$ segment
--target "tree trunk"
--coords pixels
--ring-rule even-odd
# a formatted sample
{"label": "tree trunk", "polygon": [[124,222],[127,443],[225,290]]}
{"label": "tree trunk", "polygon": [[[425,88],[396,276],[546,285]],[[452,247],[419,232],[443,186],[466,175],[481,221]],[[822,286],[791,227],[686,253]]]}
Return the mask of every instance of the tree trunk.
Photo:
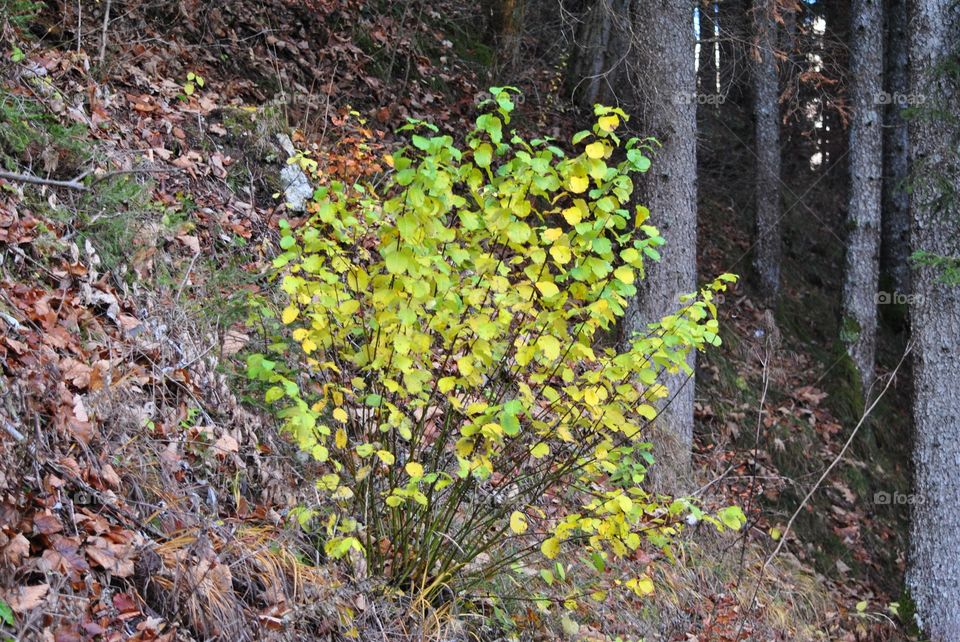
{"label": "tree trunk", "polygon": [[776,43],[775,0],[753,0],[753,19],[755,42],[753,70],[756,168],[755,184],[756,190],[756,237],[754,265],[757,274],[760,293],[765,302],[772,307],[778,295],[781,257],[780,204],[780,169],[778,87],[778,77],[774,52]]}
{"label": "tree trunk", "polygon": [[514,69],[519,63],[521,41],[522,43],[525,5],[525,0],[487,0],[487,10],[490,15],[490,29],[495,49],[495,53],[498,66],[508,71]]}
{"label": "tree trunk", "polygon": [[[634,114],[640,133],[657,137],[662,146],[654,157],[650,172],[637,180],[636,201],[648,207],[651,213],[651,223],[659,228],[666,241],[660,262],[649,262],[636,299],[632,301],[620,331],[624,339],[635,332],[646,333],[648,323],[655,322],[681,308],[677,295],[696,291],[696,103],[691,99],[697,89],[694,63],[693,4],[676,0],[648,0],[639,6],[633,28],[638,37],[630,86],[637,92],[638,105]],[[690,465],[693,425],[694,381],[683,374],[671,375],[664,373],[661,380],[669,389],[672,400],[657,420],[664,437],[671,438],[674,444],[659,444],[658,457],[675,469],[681,481]],[[695,356],[691,354],[688,362],[693,368]]]}
{"label": "tree trunk", "polygon": [[[941,271],[927,265],[913,273],[914,293],[910,312],[914,344],[914,460],[917,501],[913,506],[908,582],[917,610],[918,622],[930,640],[948,642],[960,640],[960,498],[960,318],[960,286],[940,281]],[[919,116],[910,120],[910,149],[913,179],[910,206],[912,218],[911,241],[913,248],[945,257],[960,256],[958,244],[960,168],[957,147],[960,130],[955,115],[960,112],[960,96],[954,71],[944,63],[953,63],[960,40],[960,6],[953,0],[914,0],[910,39],[911,95],[924,98]]]}
{"label": "tree trunk", "polygon": [[631,52],[632,40],[630,36],[630,0],[594,0],[583,14],[575,39],[575,46],[567,79],[574,102],[589,110],[595,103],[620,104],[626,97],[619,94],[620,80],[624,77],[626,64]]}
{"label": "tree trunk", "polygon": [[842,332],[847,351],[859,373],[864,398],[873,382],[876,341],[882,186],[882,103],[879,99],[882,91],[883,47],[883,13],[881,0],[854,0],[852,9],[851,50],[851,119],[849,133],[849,157],[850,179],[848,210],[848,230],[846,260],[842,298],[843,317]]}
{"label": "tree trunk", "polygon": [[886,121],[884,131],[884,181],[881,257],[881,270],[893,293],[905,295],[910,293],[909,246],[909,197],[906,190],[908,163],[908,132],[906,122],[902,114],[909,91],[908,64],[908,42],[907,38],[908,18],[907,0],[888,0],[885,12],[887,21],[886,63],[886,78],[884,98],[886,104]]}

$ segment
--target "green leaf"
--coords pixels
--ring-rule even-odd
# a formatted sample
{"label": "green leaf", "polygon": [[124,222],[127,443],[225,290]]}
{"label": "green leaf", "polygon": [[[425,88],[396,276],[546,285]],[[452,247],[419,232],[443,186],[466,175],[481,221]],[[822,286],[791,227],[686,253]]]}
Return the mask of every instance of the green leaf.
{"label": "green leaf", "polygon": [[534,446],[531,450],[531,455],[535,458],[542,458],[548,455],[550,451],[550,448],[548,444],[543,442],[540,442]]}
{"label": "green leaf", "polygon": [[722,523],[732,530],[739,530],[742,526],[746,524],[747,519],[742,510],[739,506],[730,506],[723,509],[719,510],[717,514]]}
{"label": "green leaf", "polygon": [[267,390],[265,396],[265,400],[267,403],[271,403],[284,396],[284,391],[282,387],[278,386],[273,386]]}
{"label": "green leaf", "polygon": [[574,145],[576,145],[583,141],[586,138],[592,135],[592,132],[585,130],[578,132],[573,136],[571,140]]}
{"label": "green leaf", "polygon": [[520,433],[520,424],[518,419],[515,415],[509,414],[503,414],[500,420],[500,424],[504,432],[507,436],[514,437]]}
{"label": "green leaf", "polygon": [[492,158],[492,153],[493,151],[492,146],[487,143],[483,143],[474,151],[474,160],[477,165],[485,168],[490,166]]}
{"label": "green leaf", "polygon": [[0,621],[9,626],[13,626],[15,623],[15,617],[12,608],[4,601],[0,599]]}
{"label": "green leaf", "polygon": [[366,444],[362,444],[357,446],[355,450],[360,457],[368,457],[373,454],[374,450],[374,446],[368,443]]}

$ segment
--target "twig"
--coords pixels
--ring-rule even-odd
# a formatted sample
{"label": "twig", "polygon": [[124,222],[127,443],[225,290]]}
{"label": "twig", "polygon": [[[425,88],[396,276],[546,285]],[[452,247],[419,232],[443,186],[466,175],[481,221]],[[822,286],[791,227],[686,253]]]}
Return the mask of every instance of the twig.
{"label": "twig", "polygon": [[111,0],[106,0],[102,25],[101,44],[99,54],[99,63],[102,67],[104,63],[107,44],[108,30],[111,8]]}
{"label": "twig", "polygon": [[3,419],[3,426],[7,433],[15,440],[22,443],[26,438],[13,424]]}
{"label": "twig", "polygon": [[135,168],[127,170],[112,170],[95,177],[90,185],[84,185],[81,181],[94,170],[89,169],[70,180],[49,179],[28,174],[0,170],[0,179],[8,180],[32,184],[60,187],[81,191],[90,191],[91,187],[109,178],[120,175],[129,174],[158,173],[174,173],[182,171],[180,168]]}
{"label": "twig", "polygon": [[180,298],[183,290],[187,282],[195,264],[195,263],[200,255],[200,251],[194,254],[194,255],[179,285],[175,298],[175,302],[179,303]]}
{"label": "twig", "polygon": [[[99,183],[109,178],[121,175],[134,174],[165,173],[180,173],[184,171],[183,169],[174,167],[141,167],[123,170],[112,170],[100,175],[94,177],[91,186]],[[83,173],[84,176],[90,172]]]}
{"label": "twig", "polygon": [[0,170],[0,179],[9,180],[31,184],[44,185],[67,188],[82,191],[89,191],[88,187],[79,182],[86,174],[74,179],[64,181],[64,180],[49,179],[26,174],[4,171]]}

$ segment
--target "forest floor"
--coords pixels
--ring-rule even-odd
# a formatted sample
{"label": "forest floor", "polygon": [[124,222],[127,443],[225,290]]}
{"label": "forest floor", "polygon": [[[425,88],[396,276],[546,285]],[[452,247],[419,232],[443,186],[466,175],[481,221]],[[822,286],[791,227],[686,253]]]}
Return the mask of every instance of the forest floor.
{"label": "forest floor", "polygon": [[[741,505],[751,521],[739,536],[722,537],[694,527],[682,536],[676,561],[650,550],[630,561],[656,579],[656,592],[542,611],[527,603],[474,599],[469,610],[453,612],[381,596],[375,581],[323,560],[309,529],[301,528],[296,508],[313,502],[316,470],[281,433],[245,374],[244,359],[276,320],[250,313],[251,296],[270,304],[278,221],[299,219],[284,206],[280,176],[289,156],[277,139],[285,134],[332,179],[374,178],[385,169],[378,161],[401,141],[392,132],[409,117],[428,120],[453,133],[467,128],[486,85],[491,53],[476,35],[469,9],[413,3],[395,11],[374,11],[357,0],[236,2],[215,8],[189,2],[131,9],[100,29],[101,16],[39,13],[7,0],[0,84],[0,165],[71,185],[34,184],[0,178],[0,632],[25,640],[413,639],[742,640],[910,640],[896,613],[903,568],[906,506],[877,503],[875,493],[908,493],[902,462],[908,422],[903,406],[907,380],[901,376],[789,530],[790,515],[840,450],[860,417],[834,349],[838,248],[821,227],[799,216],[789,233],[805,241],[788,248],[786,300],[774,319],[745,289],[729,293],[721,309],[724,346],[702,358],[698,374],[697,497],[707,506]],[[749,208],[724,197],[723,181],[709,176],[702,181],[701,275],[746,269],[740,258],[749,247]],[[538,61],[515,75],[525,94],[517,127],[565,139],[579,127],[560,94],[560,70]],[[577,588],[560,579],[538,588],[561,598]],[[899,334],[891,331],[884,360],[894,367]]]}

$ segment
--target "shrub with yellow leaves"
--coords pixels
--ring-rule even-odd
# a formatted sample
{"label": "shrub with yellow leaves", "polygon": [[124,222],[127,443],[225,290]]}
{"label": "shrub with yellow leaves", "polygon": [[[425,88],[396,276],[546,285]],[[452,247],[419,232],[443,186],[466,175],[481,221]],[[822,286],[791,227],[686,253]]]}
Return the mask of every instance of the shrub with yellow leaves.
{"label": "shrub with yellow leaves", "polygon": [[678,310],[633,339],[626,351],[597,347],[598,333],[613,329],[643,276],[644,258],[656,260],[663,240],[642,206],[628,212],[634,173],[648,170],[645,142],[616,135],[625,113],[598,105],[596,125],[572,138],[573,156],[546,139],[527,140],[508,127],[513,106],[510,88],[495,88],[462,147],[428,123],[410,122],[410,146],[386,159],[393,170],[380,189],[334,182],[317,190],[307,221],[296,230],[282,223],[281,254],[275,261],[289,303],[280,315],[297,344],[280,358],[249,357],[249,376],[267,382],[266,401],[281,404],[280,416],[300,447],[328,469],[319,482],[326,504],[316,509],[326,517],[326,553],[337,559],[354,550],[364,554],[369,571],[386,577],[394,586],[431,593],[443,587],[469,588],[537,552],[552,560],[564,546],[581,547],[603,559],[627,555],[645,540],[664,548],[691,511],[722,528],[740,520],[709,517],[688,501],[652,497],[639,485],[651,459],[644,429],[656,416],[655,401],[669,393],[658,381],[659,372],[685,370],[688,351],[720,344],[713,295],[736,277],[723,275],[698,293],[679,296]]}

